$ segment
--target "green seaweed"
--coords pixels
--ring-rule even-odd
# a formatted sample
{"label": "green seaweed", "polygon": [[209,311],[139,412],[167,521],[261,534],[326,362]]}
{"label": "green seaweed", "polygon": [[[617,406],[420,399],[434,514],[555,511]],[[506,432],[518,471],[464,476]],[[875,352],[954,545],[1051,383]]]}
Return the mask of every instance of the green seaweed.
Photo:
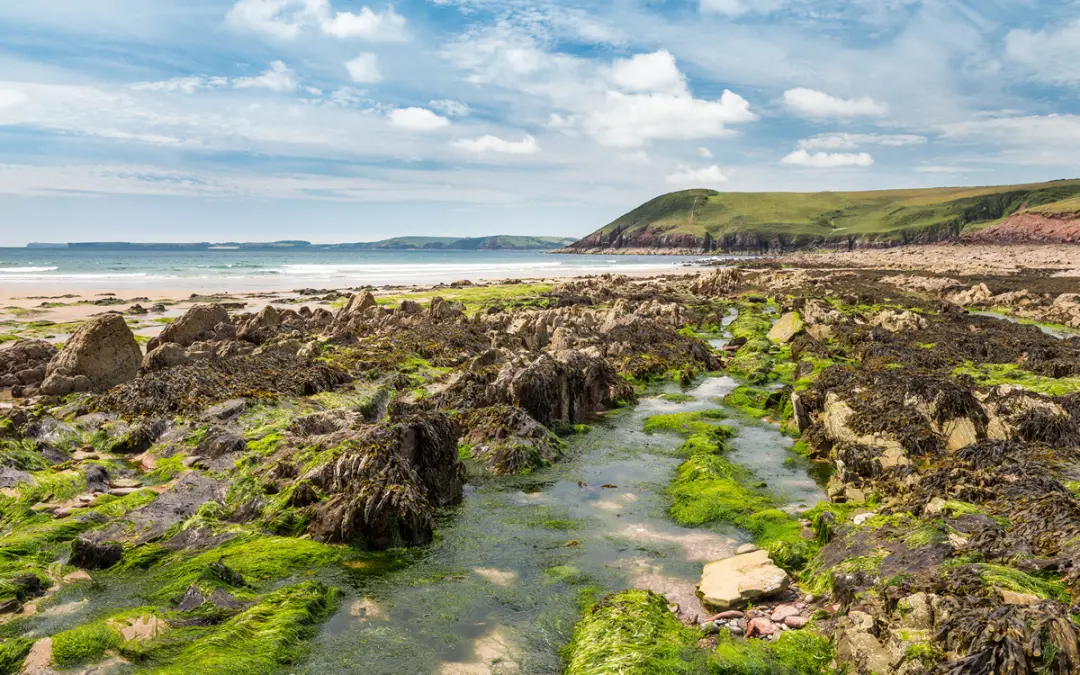
{"label": "green seaweed", "polygon": [[630,590],[606,598],[589,609],[575,628],[572,639],[566,650],[567,664],[565,675],[678,675],[704,672],[704,653],[694,648],[698,632],[683,626],[671,612],[665,598],[650,591]]}
{"label": "green seaweed", "polygon": [[828,638],[809,630],[784,632],[777,641],[772,642],[763,640],[747,640],[736,638],[725,633],[720,636],[716,649],[709,659],[709,675],[818,675],[829,671],[828,667],[834,656],[834,650]]}
{"label": "green seaweed", "polygon": [[53,662],[62,667],[71,667],[95,662],[101,659],[107,650],[119,647],[123,642],[122,637],[102,620],[73,628],[56,634],[52,636],[52,654]]}

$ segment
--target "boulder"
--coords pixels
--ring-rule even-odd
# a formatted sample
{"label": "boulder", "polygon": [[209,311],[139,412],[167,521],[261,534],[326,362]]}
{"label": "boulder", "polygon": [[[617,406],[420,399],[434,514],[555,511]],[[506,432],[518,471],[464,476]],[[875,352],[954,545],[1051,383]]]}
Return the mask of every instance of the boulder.
{"label": "boulder", "polygon": [[871,321],[872,325],[881,327],[893,333],[897,333],[924,329],[927,325],[926,319],[914,312],[907,310],[902,311],[896,310],[885,310],[874,316]]}
{"label": "boulder", "polygon": [[16,385],[26,386],[41,383],[45,378],[48,364],[58,351],[56,347],[47,341],[34,339],[19,339],[7,347],[0,349],[0,388]]}
{"label": "boulder", "polygon": [[698,587],[698,592],[706,608],[719,611],[733,609],[747,604],[785,591],[790,583],[790,578],[784,570],[774,564],[767,551],[757,550],[709,563],[705,565]]}
{"label": "boulder", "polygon": [[803,320],[797,312],[788,312],[782,316],[773,326],[769,332],[767,338],[773,342],[780,344],[785,344],[789,342],[803,330]]}
{"label": "boulder", "polygon": [[222,306],[215,304],[195,304],[184,315],[168,326],[157,336],[150,341],[147,347],[148,351],[152,351],[161,345],[171,342],[186,347],[200,340],[206,339],[214,335],[215,329],[219,324],[230,322],[228,312]]}
{"label": "boulder", "polygon": [[178,344],[169,342],[147,353],[142,362],[142,371],[147,372],[153,372],[190,363],[191,359],[186,350]]}
{"label": "boulder", "polygon": [[60,395],[87,389],[103,391],[133,379],[137,376],[142,360],[142,353],[132,331],[120,315],[107,315],[90,320],[79,327],[65,346],[49,363],[46,379],[42,386],[42,393]]}

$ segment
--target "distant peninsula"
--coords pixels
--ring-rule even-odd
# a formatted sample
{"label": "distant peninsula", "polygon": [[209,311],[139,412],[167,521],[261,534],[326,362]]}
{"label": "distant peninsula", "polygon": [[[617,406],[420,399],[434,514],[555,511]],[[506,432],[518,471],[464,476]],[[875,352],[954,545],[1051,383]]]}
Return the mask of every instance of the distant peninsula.
{"label": "distant peninsula", "polygon": [[112,242],[30,243],[26,248],[39,249],[108,250],[154,250],[175,251],[208,250],[265,250],[298,249],[324,250],[328,249],[404,251],[408,250],[487,251],[506,250],[553,250],[573,243],[575,238],[510,235],[495,235],[480,237],[440,237],[406,236],[371,242],[331,244],[316,244],[301,240],[288,240],[268,242],[210,242],[164,243]]}

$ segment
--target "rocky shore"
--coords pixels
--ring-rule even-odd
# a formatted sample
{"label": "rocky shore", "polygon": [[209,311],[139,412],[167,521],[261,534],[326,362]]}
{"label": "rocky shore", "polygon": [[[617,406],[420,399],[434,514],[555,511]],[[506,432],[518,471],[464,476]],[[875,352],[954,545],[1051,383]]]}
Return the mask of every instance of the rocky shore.
{"label": "rocky shore", "polygon": [[[341,574],[371,569],[378,552],[428,546],[471,483],[537,475],[564,459],[570,438],[666,381],[688,385],[724,375],[739,384],[712,410],[652,416],[644,431],[681,436],[678,470],[663,479],[669,519],[688,528],[729,528],[750,544],[702,566],[697,600],[705,614],[643,587],[603,596],[582,593],[583,613],[564,650],[566,673],[1070,673],[1080,667],[1073,594],[1080,570],[1080,341],[1067,328],[1080,328],[1080,301],[1057,263],[938,268],[866,263],[836,271],[833,261],[802,257],[650,279],[604,276],[541,284],[458,285],[429,289],[298,293],[237,307],[224,298],[197,298],[151,336],[133,333],[127,305],[79,322],[62,341],[20,336],[0,348],[0,384],[12,398],[0,410],[0,673],[101,672],[280,672],[299,662],[341,601]],[[798,509],[733,455],[729,410],[794,438],[791,461],[815,463],[830,473],[823,502]],[[524,672],[501,653],[471,672]],[[91,611],[67,607],[83,597]]]}

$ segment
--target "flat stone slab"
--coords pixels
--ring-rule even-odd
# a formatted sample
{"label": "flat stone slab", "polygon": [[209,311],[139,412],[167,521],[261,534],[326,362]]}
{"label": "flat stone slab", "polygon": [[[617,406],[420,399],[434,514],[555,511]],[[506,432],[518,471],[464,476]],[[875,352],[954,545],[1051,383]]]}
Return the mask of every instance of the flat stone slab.
{"label": "flat stone slab", "polygon": [[772,562],[767,551],[757,550],[709,563],[705,565],[698,587],[698,592],[707,608],[718,611],[734,609],[761,598],[772,596],[787,589],[790,583],[790,578],[786,572]]}

